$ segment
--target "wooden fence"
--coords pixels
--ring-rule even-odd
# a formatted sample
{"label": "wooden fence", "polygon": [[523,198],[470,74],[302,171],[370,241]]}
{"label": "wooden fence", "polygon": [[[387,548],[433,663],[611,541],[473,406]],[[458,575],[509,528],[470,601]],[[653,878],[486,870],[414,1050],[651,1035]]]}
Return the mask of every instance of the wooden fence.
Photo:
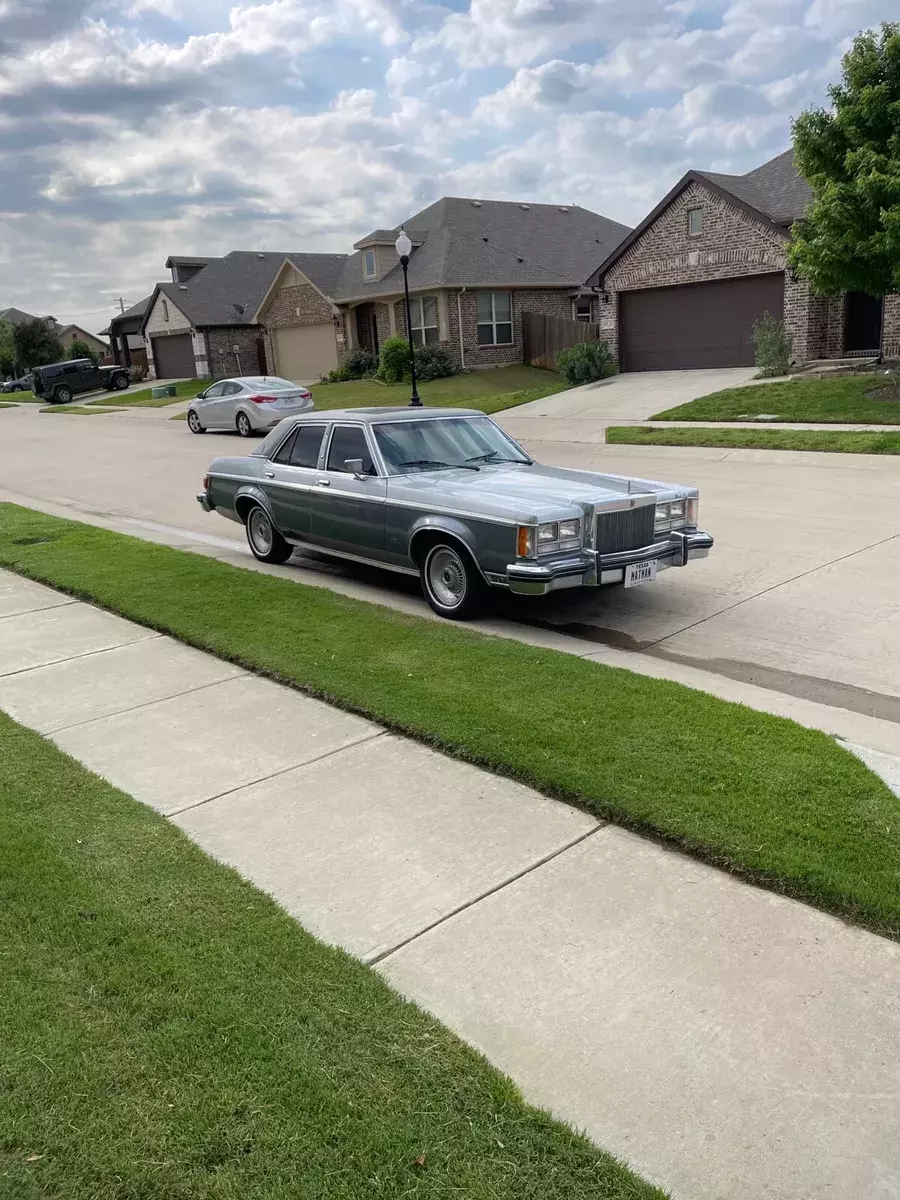
{"label": "wooden fence", "polygon": [[536,313],[524,312],[522,317],[524,361],[531,365],[557,370],[557,356],[559,352],[581,342],[597,340],[601,337],[599,325]]}

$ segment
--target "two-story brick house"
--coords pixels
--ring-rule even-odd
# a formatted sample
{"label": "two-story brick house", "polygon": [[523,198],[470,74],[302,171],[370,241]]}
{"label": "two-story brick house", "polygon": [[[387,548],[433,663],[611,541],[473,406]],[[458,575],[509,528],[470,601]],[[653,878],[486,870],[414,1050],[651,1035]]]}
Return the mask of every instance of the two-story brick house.
{"label": "two-story brick house", "polygon": [[855,354],[900,355],[900,295],[874,298],[858,292],[831,298],[819,296],[788,268],[786,256],[790,226],[802,217],[812,195],[794,166],[792,151],[787,151],[745,175],[735,176],[690,170],[587,280],[600,291],[600,325],[617,352],[622,369],[628,371],[754,365],[751,326],[766,311],[783,320],[792,337],[797,362]]}

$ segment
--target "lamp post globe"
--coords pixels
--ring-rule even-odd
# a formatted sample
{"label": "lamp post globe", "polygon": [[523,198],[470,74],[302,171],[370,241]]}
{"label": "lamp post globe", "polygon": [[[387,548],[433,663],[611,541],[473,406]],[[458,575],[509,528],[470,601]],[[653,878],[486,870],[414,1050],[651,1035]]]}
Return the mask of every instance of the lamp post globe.
{"label": "lamp post globe", "polygon": [[414,346],[412,336],[410,304],[408,281],[408,266],[412,243],[402,226],[395,243],[395,248],[399,257],[403,272],[407,337],[409,345],[411,376],[411,390],[410,407],[423,407],[417,388]]}

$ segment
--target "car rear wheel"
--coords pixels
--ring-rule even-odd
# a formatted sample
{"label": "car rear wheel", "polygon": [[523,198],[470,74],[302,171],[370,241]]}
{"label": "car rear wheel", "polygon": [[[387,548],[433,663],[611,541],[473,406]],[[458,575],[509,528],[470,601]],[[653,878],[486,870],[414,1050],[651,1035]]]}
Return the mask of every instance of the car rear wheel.
{"label": "car rear wheel", "polygon": [[236,424],[237,431],[241,437],[250,437],[253,433],[253,429],[249,419],[245,413],[242,412],[237,415]]}
{"label": "car rear wheel", "polygon": [[448,619],[465,620],[475,616],[484,608],[485,590],[482,578],[470,556],[460,548],[450,543],[438,542],[430,547],[420,567],[420,574],[423,591],[430,606],[437,614]]}
{"label": "car rear wheel", "polygon": [[187,417],[187,423],[191,432],[195,434],[202,434],[205,430],[201,424],[199,416],[195,410],[188,410]]}
{"label": "car rear wheel", "polygon": [[293,548],[274,527],[268,513],[259,505],[254,505],[249,511],[246,521],[246,530],[249,546],[254,556],[260,561],[271,563],[283,563],[292,555]]}
{"label": "car rear wheel", "polygon": [[61,403],[66,404],[72,401],[73,395],[71,389],[67,386],[60,386],[55,391],[50,398],[52,403]]}
{"label": "car rear wheel", "polygon": [[126,390],[130,385],[131,380],[129,375],[123,372],[116,375],[113,380],[113,387],[117,390]]}

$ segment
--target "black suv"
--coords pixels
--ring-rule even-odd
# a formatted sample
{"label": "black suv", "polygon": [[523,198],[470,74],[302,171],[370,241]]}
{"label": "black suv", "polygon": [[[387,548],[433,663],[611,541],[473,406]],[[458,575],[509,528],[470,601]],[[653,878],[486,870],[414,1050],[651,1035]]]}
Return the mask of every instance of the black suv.
{"label": "black suv", "polygon": [[131,384],[129,369],[119,366],[96,366],[91,359],[76,359],[34,368],[32,390],[34,394],[51,403],[69,403],[74,395],[95,390],[123,390]]}

